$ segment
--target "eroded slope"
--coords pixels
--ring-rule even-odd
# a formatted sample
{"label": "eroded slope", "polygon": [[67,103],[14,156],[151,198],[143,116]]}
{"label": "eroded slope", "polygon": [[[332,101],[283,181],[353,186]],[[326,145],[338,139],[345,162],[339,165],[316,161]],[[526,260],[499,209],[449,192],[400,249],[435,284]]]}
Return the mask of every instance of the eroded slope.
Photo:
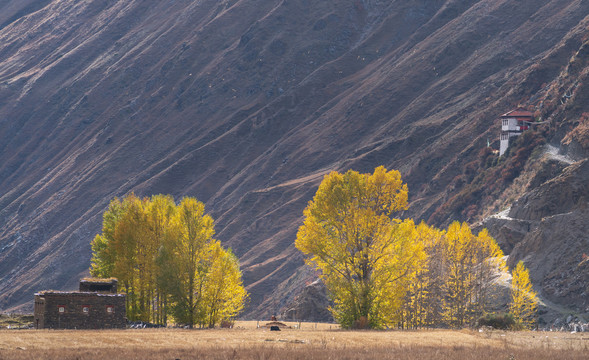
{"label": "eroded slope", "polygon": [[[459,189],[453,181],[486,144],[499,136],[496,116],[537,91],[561,71],[586,34],[589,5],[583,1],[565,0],[539,1],[331,1],[161,1],[65,0],[48,2],[32,1],[38,9],[8,22],[0,31],[0,308],[7,309],[31,302],[31,293],[42,288],[72,288],[89,266],[89,242],[100,229],[100,215],[111,198],[133,191],[142,197],[157,193],[197,196],[217,220],[217,237],[240,257],[248,290],[253,294],[248,316],[277,311],[311,275],[301,268],[302,261],[293,244],[303,209],[324,174],[331,170],[371,171],[378,165],[401,169],[410,187],[412,206],[407,215],[427,219]],[[533,65],[545,58],[556,59],[536,81]]]}

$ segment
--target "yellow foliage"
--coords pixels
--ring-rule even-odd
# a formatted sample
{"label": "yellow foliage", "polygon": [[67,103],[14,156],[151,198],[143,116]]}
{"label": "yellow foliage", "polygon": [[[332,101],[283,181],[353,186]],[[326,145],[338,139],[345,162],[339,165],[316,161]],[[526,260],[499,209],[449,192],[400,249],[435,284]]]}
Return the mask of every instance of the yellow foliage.
{"label": "yellow foliage", "polygon": [[445,282],[446,290],[446,295],[444,299],[444,321],[454,327],[461,327],[465,325],[472,325],[477,318],[483,315],[486,309],[491,275],[496,271],[505,267],[503,253],[495,241],[488,233],[486,229],[482,230],[477,236],[473,235],[467,223],[454,222],[449,227],[445,235],[446,247],[445,253],[447,272],[448,276]]}
{"label": "yellow foliage", "polygon": [[398,171],[388,171],[383,167],[377,167],[373,174],[362,174],[350,170],[344,174],[332,172],[324,178],[313,199],[304,211],[304,223],[299,229],[294,245],[306,255],[307,264],[319,269],[334,302],[331,310],[334,317],[343,327],[364,327],[379,328],[397,325],[414,328],[426,326],[446,325],[460,327],[471,324],[486,311],[489,300],[489,287],[494,274],[505,267],[502,251],[485,229],[475,236],[466,223],[453,222],[445,232],[422,223],[416,227],[412,220],[400,220],[393,215],[407,208],[408,191]]}
{"label": "yellow foliage", "polygon": [[528,268],[527,270],[522,261],[519,261],[512,273],[510,311],[518,325],[524,328],[530,328],[534,326],[538,300],[536,292],[532,289],[532,285],[529,276]]}
{"label": "yellow foliage", "polygon": [[333,298],[335,305],[331,310],[335,318],[345,327],[365,326],[379,328],[392,325],[397,321],[396,310],[400,307],[409,282],[413,279],[425,255],[422,244],[414,240],[417,235],[413,221],[403,221],[390,217],[395,213],[407,208],[407,189],[398,171],[388,171],[383,167],[379,167],[371,174],[361,174],[351,170],[343,174],[332,172],[324,178],[314,198],[304,211],[305,219],[297,234],[296,247],[308,256],[307,263],[319,269]]}
{"label": "yellow foliage", "polygon": [[241,281],[241,274],[237,260],[230,251],[226,250],[213,238],[214,232],[213,219],[205,213],[204,204],[193,198],[185,197],[177,207],[171,196],[159,195],[142,199],[131,194],[122,200],[114,199],[105,213],[102,234],[97,235],[92,243],[93,257],[90,271],[92,276],[106,277],[113,276],[119,279],[120,289],[127,294],[127,317],[132,320],[139,320],[166,324],[170,315],[177,321],[191,326],[195,324],[213,326],[219,321],[233,316],[242,309],[247,295]]}
{"label": "yellow foliage", "polygon": [[443,272],[440,253],[443,249],[444,232],[422,222],[416,228],[417,236],[415,241],[420,242],[424,249],[426,256],[417,272],[414,280],[409,283],[408,290],[406,294],[404,303],[400,311],[401,320],[399,325],[404,328],[413,328],[430,327],[440,323],[440,316],[441,309],[439,305],[442,297],[442,289],[441,276]]}
{"label": "yellow foliage", "polygon": [[209,327],[213,326],[217,323],[224,319],[231,319],[242,310],[247,299],[248,295],[242,283],[241,274],[238,261],[234,254],[229,251],[224,250],[219,243],[215,243],[213,250],[213,258],[215,259],[208,277],[203,296],[203,300],[205,311],[207,316],[205,320]]}

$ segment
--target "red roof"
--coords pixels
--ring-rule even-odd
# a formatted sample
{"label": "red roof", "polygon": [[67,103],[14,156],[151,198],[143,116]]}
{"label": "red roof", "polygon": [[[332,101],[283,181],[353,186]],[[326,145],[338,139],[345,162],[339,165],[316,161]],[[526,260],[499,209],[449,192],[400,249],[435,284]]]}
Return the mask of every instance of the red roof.
{"label": "red roof", "polygon": [[533,117],[533,113],[524,109],[518,108],[502,115],[501,117],[514,117],[518,118],[523,117],[527,117],[531,118]]}

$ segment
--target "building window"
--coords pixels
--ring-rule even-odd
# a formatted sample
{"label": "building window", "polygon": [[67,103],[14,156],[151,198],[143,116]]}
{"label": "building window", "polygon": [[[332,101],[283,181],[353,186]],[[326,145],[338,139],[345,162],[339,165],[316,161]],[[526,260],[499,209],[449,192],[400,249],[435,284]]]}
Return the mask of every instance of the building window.
{"label": "building window", "polygon": [[113,314],[114,312],[114,306],[106,306],[106,310],[107,314]]}
{"label": "building window", "polygon": [[508,126],[509,121],[507,120],[509,119],[503,119],[502,121],[502,125],[504,126]]}
{"label": "building window", "polygon": [[82,308],[83,313],[85,314],[89,314],[89,312],[90,306],[86,305],[85,304]]}
{"label": "building window", "polygon": [[58,311],[60,314],[65,313],[65,306],[63,305],[58,305]]}

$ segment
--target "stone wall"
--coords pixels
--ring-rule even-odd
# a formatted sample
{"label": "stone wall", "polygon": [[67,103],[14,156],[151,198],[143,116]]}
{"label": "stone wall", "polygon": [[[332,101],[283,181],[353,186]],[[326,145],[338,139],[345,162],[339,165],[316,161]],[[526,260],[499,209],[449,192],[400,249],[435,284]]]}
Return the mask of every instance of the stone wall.
{"label": "stone wall", "polygon": [[125,294],[102,294],[87,292],[45,292],[35,294],[35,326],[40,329],[42,328],[57,329],[91,329],[122,328],[126,328],[126,319]]}

